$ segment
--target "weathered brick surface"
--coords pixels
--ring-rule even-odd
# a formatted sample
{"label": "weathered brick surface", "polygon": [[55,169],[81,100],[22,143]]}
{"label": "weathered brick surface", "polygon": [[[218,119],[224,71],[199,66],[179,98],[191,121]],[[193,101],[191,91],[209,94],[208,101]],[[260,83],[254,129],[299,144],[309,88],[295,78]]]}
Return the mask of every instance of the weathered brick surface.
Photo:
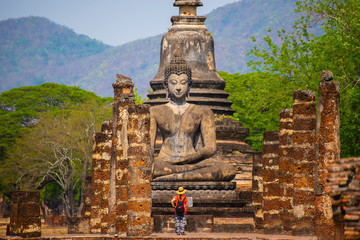
{"label": "weathered brick surface", "polygon": [[[339,95],[333,93],[324,97],[327,102],[321,99],[320,108],[323,115],[316,120],[315,92],[307,91],[294,91],[293,109],[281,110],[280,115],[279,132],[265,132],[262,159],[262,170],[259,169],[260,164],[256,164],[256,158],[254,159],[253,180],[253,201],[255,213],[255,223],[258,229],[264,228],[265,233],[290,233],[294,235],[315,235],[322,239],[335,239],[332,230],[331,201],[324,188],[326,181],[347,184],[347,175],[341,172],[341,167],[329,164],[332,158],[338,158],[338,147],[337,109],[334,98]],[[327,188],[339,194],[339,185],[333,184]],[[348,233],[354,235],[355,228],[348,224]],[[348,219],[355,220],[359,217],[349,215]],[[334,174],[326,175],[329,167]],[[336,88],[332,85],[328,88],[335,92]],[[337,198],[338,206],[342,202]],[[256,176],[261,172],[261,177]],[[336,202],[334,197],[332,203]],[[321,156],[330,157],[327,159]],[[325,108],[322,104],[327,104]]]}
{"label": "weathered brick surface", "polygon": [[39,192],[27,191],[14,191],[11,196],[11,205],[10,222],[7,228],[6,236],[18,236],[23,238],[34,237],[41,237],[41,224],[40,211]]}
{"label": "weathered brick surface", "polygon": [[68,224],[68,234],[86,234],[90,233],[90,225],[89,220],[90,222],[90,217],[73,217],[68,219],[69,223]]}
{"label": "weathered brick surface", "polygon": [[126,234],[129,236],[145,236],[150,235],[152,231],[151,210],[151,186],[150,186],[152,163],[152,158],[150,155],[150,142],[149,131],[150,125],[148,105],[135,105],[134,101],[133,84],[130,79],[121,75],[117,75],[117,81],[113,85],[114,91],[113,117],[112,122],[104,123],[102,127],[102,132],[95,135],[95,141],[93,149],[92,195],[91,202],[91,211],[90,224],[92,233],[115,234]]}
{"label": "weathered brick surface", "polygon": [[255,153],[253,159],[253,170],[252,174],[253,178],[252,183],[252,187],[253,195],[252,195],[254,211],[254,216],[255,228],[260,230],[264,228],[263,204],[263,168],[262,157],[262,153]]}
{"label": "weathered brick surface", "polygon": [[328,167],[329,173],[329,181],[327,186],[331,200],[335,224],[335,239],[360,239],[360,206],[359,202],[360,196],[360,158],[348,158],[346,159],[336,159],[332,165]]}
{"label": "weathered brick surface", "polygon": [[[139,105],[137,106],[131,106],[131,111],[132,113],[129,118],[130,126],[128,136],[137,136],[132,138],[128,138],[130,147],[128,151],[129,160],[128,165],[129,174],[128,183],[128,200],[127,223],[127,236],[149,236],[152,232],[151,207],[152,203],[151,196],[151,188],[150,183],[151,179],[152,161],[150,146],[149,130],[150,130],[149,105]],[[135,153],[132,149],[136,149]]]}
{"label": "weathered brick surface", "polygon": [[[312,235],[314,231],[313,211],[315,202],[315,194],[314,190],[315,180],[315,162],[316,158],[315,145],[316,140],[315,129],[315,115],[316,111],[315,100],[315,93],[310,91],[305,91],[294,91],[292,144],[292,154],[289,155],[293,158],[294,168],[294,176],[293,174],[294,184],[293,207],[294,219],[292,228],[292,232],[294,235],[305,234]],[[303,171],[304,166],[309,166],[308,171]]]}
{"label": "weathered brick surface", "polygon": [[262,158],[263,172],[262,170],[263,190],[263,210],[262,208],[264,219],[264,231],[267,233],[281,233],[281,220],[279,215],[280,207],[280,196],[279,173],[279,132],[273,131],[264,132],[264,140]]}
{"label": "weathered brick surface", "polygon": [[279,160],[279,176],[280,198],[282,202],[280,212],[279,214],[281,219],[283,232],[288,232],[292,230],[294,216],[293,213],[293,206],[294,184],[294,163],[292,141],[294,125],[293,117],[293,113],[292,109],[285,109],[280,111],[279,138]]}
{"label": "weathered brick surface", "polygon": [[[90,218],[87,220],[90,220],[91,210],[91,199],[92,195],[91,184],[92,181],[91,176],[87,176],[85,181],[84,196],[84,205],[81,216]],[[90,230],[90,226],[89,224],[89,228]]]}
{"label": "weathered brick surface", "polygon": [[90,220],[90,228],[91,233],[102,233],[106,232],[105,227],[107,225],[102,223],[102,220],[108,212],[108,203],[107,201],[109,193],[109,189],[108,187],[110,176],[110,169],[109,164],[111,157],[111,141],[113,132],[112,131],[113,123],[108,121],[102,124],[102,128],[104,132],[95,134],[94,137],[92,169],[92,182],[91,189],[92,193],[91,197]]}
{"label": "weathered brick surface", "polygon": [[334,227],[331,200],[327,194],[331,191],[327,185],[328,175],[328,168],[334,165],[337,160],[340,159],[340,149],[339,128],[340,122],[339,118],[340,92],[340,86],[338,82],[330,81],[332,80],[324,77],[325,76],[332,76],[331,72],[323,71],[321,80],[319,86],[319,94],[317,108],[317,127],[316,131],[317,141],[316,149],[318,157],[316,163],[317,175],[315,188],[316,196],[316,207],[317,211],[316,220],[316,235],[321,239],[334,238]]}

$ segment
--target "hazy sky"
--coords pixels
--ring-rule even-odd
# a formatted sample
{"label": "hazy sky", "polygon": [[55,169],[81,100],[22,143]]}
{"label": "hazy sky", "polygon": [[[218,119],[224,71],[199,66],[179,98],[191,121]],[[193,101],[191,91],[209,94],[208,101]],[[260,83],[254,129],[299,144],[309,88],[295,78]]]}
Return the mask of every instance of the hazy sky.
{"label": "hazy sky", "polygon": [[[79,34],[84,34],[110,45],[115,46],[137,39],[152,36],[166,32],[167,28],[171,27],[170,17],[174,15],[178,15],[178,8],[173,6],[174,0],[0,0],[0,21],[10,18],[14,18],[30,16],[38,16],[45,17],[59,24],[64,25],[72,29]],[[198,15],[205,15],[218,7],[240,0],[202,0],[204,6],[198,8]]]}

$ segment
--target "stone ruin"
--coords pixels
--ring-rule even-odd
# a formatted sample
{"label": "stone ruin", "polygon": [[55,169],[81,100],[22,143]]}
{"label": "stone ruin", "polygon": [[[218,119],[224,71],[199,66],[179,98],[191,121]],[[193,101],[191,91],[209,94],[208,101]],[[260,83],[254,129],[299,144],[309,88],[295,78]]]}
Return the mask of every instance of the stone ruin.
{"label": "stone ruin", "polygon": [[[174,6],[179,7],[179,16],[172,17],[173,26],[162,40],[159,71],[150,84],[153,90],[146,104],[135,105],[132,80],[118,73],[114,89],[113,119],[103,123],[101,132],[94,135],[92,174],[86,196],[83,217],[70,219],[69,233],[94,233],[129,236],[147,236],[154,232],[174,232],[173,210],[169,201],[179,186],[184,186],[188,191],[186,195],[193,198],[194,206],[188,210],[186,231],[201,232],[257,232],[261,233],[316,236],[320,239],[360,239],[360,191],[359,158],[340,159],[339,124],[339,84],[333,81],[331,72],[322,71],[317,102],[313,91],[294,91],[293,108],[280,111],[279,131],[264,132],[263,152],[257,154],[244,142],[250,130],[228,117],[234,112],[224,90],[225,82],[216,72],[214,56],[214,43],[204,24],[206,17],[196,16],[196,7],[203,5],[200,1],[190,0],[186,1],[175,1]],[[153,157],[151,151],[149,131],[150,127],[150,107],[166,103],[166,91],[163,86],[165,68],[170,62],[172,54],[176,46],[180,47],[184,58],[193,70],[193,86],[190,92],[189,102],[211,108],[215,115],[217,156],[221,161],[234,165],[237,169],[236,178],[231,182],[152,182]],[[16,210],[22,200],[15,194],[13,199],[11,221],[8,230],[8,235],[29,236],[29,226],[19,218],[21,211]],[[37,213],[32,212],[34,236],[40,233]],[[162,140],[159,136],[156,142],[155,154],[160,150]]]}
{"label": "stone ruin", "polygon": [[[194,207],[189,209],[187,230],[204,232],[221,231],[241,232],[258,230],[267,233],[282,233],[329,236],[334,235],[331,202],[326,186],[327,169],[339,156],[339,147],[338,130],[339,125],[338,112],[339,97],[337,84],[324,78],[320,84],[325,90],[320,91],[326,95],[319,97],[318,122],[316,122],[316,114],[315,93],[307,91],[294,91],[294,109],[281,111],[280,132],[265,132],[263,153],[255,153],[244,141],[250,131],[226,116],[232,114],[231,105],[224,90],[225,82],[216,72],[214,57],[214,42],[204,25],[205,17],[196,16],[196,7],[203,5],[200,1],[175,1],[174,6],[179,6],[179,16],[172,17],[173,26],[162,39],[159,71],[150,84],[154,91],[148,95],[150,100],[145,103],[154,106],[166,103],[166,91],[163,86],[165,67],[170,64],[171,56],[176,47],[180,48],[184,58],[193,70],[193,84],[188,101],[198,105],[210,107],[214,113],[225,117],[217,118],[216,125],[218,156],[224,163],[231,163],[237,167],[238,173],[233,183],[219,182],[151,182],[151,173],[146,176],[142,192],[150,205],[144,210],[141,200],[136,208],[143,210],[142,215],[152,218],[137,219],[137,227],[144,226],[149,227],[139,236],[152,231],[161,232],[174,232],[173,211],[169,203],[176,189],[180,186],[184,186],[194,201]],[[112,233],[128,233],[133,225],[130,220],[129,197],[131,186],[128,181],[130,162],[127,158],[143,156],[147,160],[140,160],[151,169],[151,157],[147,151],[149,149],[146,128],[139,131],[140,127],[148,124],[148,105],[138,105],[143,111],[142,124],[132,124],[131,118],[140,119],[134,111],[131,115],[129,109],[135,107],[132,101],[132,86],[129,79],[119,75],[115,86],[114,115],[112,122],[104,123],[102,132],[95,136],[93,175],[93,193],[90,218],[91,232]],[[142,144],[135,153],[129,146],[139,143]],[[159,150],[163,140],[159,136],[155,153]],[[137,174],[135,183],[145,176]],[[328,130],[330,126],[335,126],[335,129]],[[132,136],[130,129],[137,133]]]}
{"label": "stone ruin", "polygon": [[[179,185],[188,189],[187,195],[193,197],[194,207],[190,208],[187,218],[187,231],[210,232],[258,232],[282,234],[316,236],[320,239],[357,239],[360,233],[358,207],[358,189],[358,161],[353,160],[340,159],[339,126],[339,84],[332,81],[332,74],[326,71],[322,72],[316,109],[315,93],[310,91],[294,91],[293,109],[285,109],[280,112],[280,131],[264,132],[263,153],[256,153],[244,141],[250,131],[226,116],[233,114],[224,88],[226,82],[216,73],[213,40],[204,25],[205,17],[196,16],[196,7],[203,5],[200,1],[176,1],[173,5],[179,7],[179,16],[172,17],[173,26],[162,39],[159,71],[150,84],[153,90],[146,105],[134,105],[131,79],[118,75],[114,89],[115,93],[113,122],[103,123],[102,132],[95,135],[91,207],[87,214],[90,218],[91,233],[113,233],[143,236],[152,232],[174,232],[173,210],[169,202]],[[172,53],[176,46],[180,47],[184,58],[193,69],[193,87],[190,92],[189,102],[211,108],[215,114],[218,156],[225,163],[231,163],[239,169],[233,183],[211,182],[151,182],[151,167],[152,161],[148,151],[149,147],[148,137],[149,111],[147,104],[154,106],[166,103],[166,91],[163,86],[164,76],[164,69],[170,62]],[[155,154],[159,150],[162,140],[160,136],[156,142]],[[130,173],[136,171],[136,176]]]}
{"label": "stone ruin", "polygon": [[318,104],[316,113],[315,93],[310,91],[294,91],[293,109],[282,110],[280,114],[280,131],[264,132],[264,139],[263,152],[255,155],[254,160],[253,185],[253,193],[256,228],[261,229],[268,233],[290,233],[294,235],[315,235],[322,239],[335,239],[331,200],[329,196],[329,187],[327,182],[328,170],[340,156],[339,127],[339,83],[327,80],[323,78],[320,83]]}
{"label": "stone ruin", "polygon": [[152,231],[151,206],[152,206],[151,189],[150,183],[152,175],[152,158],[150,154],[149,121],[149,105],[136,105],[134,102],[133,83],[130,79],[121,75],[117,75],[117,81],[113,85],[114,89],[113,120],[102,124],[102,132],[95,135],[95,141],[93,151],[91,198],[91,207],[86,215],[90,216],[90,233],[126,234],[128,236],[144,236],[149,235]]}
{"label": "stone ruin", "polygon": [[[153,201],[152,214],[154,221],[154,230],[160,232],[174,232],[173,210],[169,204],[172,197],[180,185],[188,189],[187,195],[193,197],[195,205],[187,216],[187,230],[208,232],[215,231],[237,231],[253,229],[251,202],[252,153],[254,152],[249,145],[245,143],[245,139],[249,134],[249,129],[242,127],[240,123],[228,117],[235,113],[231,108],[231,102],[227,99],[228,95],[224,90],[225,82],[216,71],[214,48],[214,40],[204,24],[206,17],[197,15],[197,7],[202,6],[202,1],[175,1],[174,6],[179,7],[179,15],[171,17],[172,26],[164,36],[161,43],[160,63],[158,72],[150,84],[154,92],[148,94],[149,100],[145,103],[152,106],[156,106],[167,102],[164,86],[164,70],[170,63],[175,49],[179,47],[186,62],[191,68],[193,81],[188,102],[194,104],[210,108],[215,114],[217,157],[225,164],[233,164],[237,169],[237,173],[233,182],[152,182],[152,197]],[[159,152],[163,140],[159,133],[156,143],[155,153]]]}
{"label": "stone ruin", "polygon": [[18,236],[23,238],[34,237],[41,237],[41,228],[40,207],[39,192],[23,191],[14,191],[11,196],[11,205],[10,222],[7,226],[6,236]]}

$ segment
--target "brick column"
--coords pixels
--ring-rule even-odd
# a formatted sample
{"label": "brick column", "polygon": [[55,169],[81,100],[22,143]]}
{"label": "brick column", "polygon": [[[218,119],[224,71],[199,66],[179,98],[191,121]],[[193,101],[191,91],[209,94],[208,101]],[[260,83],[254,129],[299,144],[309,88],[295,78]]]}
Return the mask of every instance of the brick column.
{"label": "brick column", "polygon": [[279,173],[280,195],[281,208],[280,215],[282,222],[283,231],[287,232],[292,230],[293,216],[293,205],[294,183],[293,158],[291,157],[292,149],[293,120],[293,109],[285,109],[280,111],[279,134],[279,155],[280,159],[279,166]]}
{"label": "brick column", "polygon": [[263,178],[262,176],[263,172],[262,153],[255,153],[253,158],[252,191],[252,197],[253,201],[254,213],[255,228],[261,231],[264,227],[264,223],[263,202]]}
{"label": "brick column", "polygon": [[82,214],[80,214],[84,217],[90,217],[91,213],[91,199],[92,193],[91,184],[92,180],[91,176],[86,176],[84,191],[84,206],[82,210]]}
{"label": "brick column", "polygon": [[331,169],[340,158],[340,148],[339,127],[340,123],[339,116],[340,94],[340,87],[338,82],[332,81],[333,77],[331,72],[327,71],[321,71],[321,80],[319,86],[319,95],[317,109],[317,126],[316,130],[317,142],[317,160],[316,165],[317,175],[315,188],[316,194],[316,207],[317,211],[316,226],[316,235],[322,239],[327,239],[334,235],[333,216],[330,196],[328,195],[330,191],[329,186],[331,183],[327,186],[328,172],[328,168]]}
{"label": "brick column", "polygon": [[18,236],[23,238],[36,237],[41,237],[41,226],[40,209],[39,192],[23,191],[17,191],[12,193],[11,198],[11,206],[10,223],[7,227],[6,236]]}
{"label": "brick column", "polygon": [[314,233],[315,201],[315,194],[314,190],[315,184],[315,160],[316,156],[315,149],[315,132],[316,122],[315,115],[316,111],[315,102],[315,93],[311,91],[298,90],[300,91],[294,91],[293,114],[293,134],[292,139],[293,145],[292,152],[292,156],[294,160],[294,187],[293,204],[294,214],[293,235],[310,235]]}
{"label": "brick column", "polygon": [[265,233],[281,233],[282,229],[282,224],[279,213],[281,209],[279,199],[279,190],[280,192],[279,183],[279,133],[276,131],[269,131],[264,133],[263,153],[262,157],[263,163],[263,203],[264,225],[264,229]]}
{"label": "brick column", "polygon": [[150,147],[150,122],[149,105],[136,105],[134,102],[133,84],[130,78],[119,75],[117,75],[117,82],[113,85],[115,94],[114,113],[114,121],[117,122],[115,132],[113,143],[116,154],[116,169],[115,174],[116,178],[116,182],[115,186],[117,195],[116,206],[116,229],[117,233],[121,234],[125,233],[129,236],[146,236],[152,233],[151,207],[152,203],[151,198],[151,186],[150,186],[152,166],[152,159]]}
{"label": "brick column", "polygon": [[127,223],[127,236],[146,236],[152,234],[151,205],[152,207],[151,188],[150,183],[152,175],[152,159],[150,145],[150,126],[149,105],[133,105],[129,107],[129,127],[127,137],[129,142],[128,155],[128,168],[129,172],[128,185],[128,200]]}
{"label": "brick column", "polygon": [[101,182],[98,183],[101,185],[101,197],[102,199],[100,207],[101,225],[101,233],[108,233],[109,228],[111,224],[111,211],[109,211],[109,191],[110,169],[111,158],[112,152],[111,145],[113,130],[113,126],[112,122],[102,124],[102,132],[105,132],[107,135],[107,141],[103,143],[103,149],[102,147],[103,152],[101,154]]}
{"label": "brick column", "polygon": [[94,141],[92,157],[92,177],[91,190],[92,188],[91,202],[90,227],[91,233],[101,233],[103,228],[102,226],[103,216],[108,212],[107,208],[104,212],[103,205],[104,207],[104,202],[103,198],[107,199],[107,195],[103,192],[106,190],[109,180],[109,171],[107,171],[107,175],[103,170],[105,168],[109,169],[105,162],[110,160],[111,148],[112,126],[112,122],[104,122],[102,125],[102,132],[94,134]]}
{"label": "brick column", "polygon": [[91,217],[90,221],[91,229],[91,233],[115,234],[133,236],[143,236],[150,235],[152,231],[151,208],[152,203],[151,198],[151,188],[150,184],[152,167],[152,159],[150,147],[150,117],[148,105],[136,105],[134,102],[133,84],[131,79],[118,74],[116,82],[113,85],[114,89],[113,120],[102,125],[102,132],[95,135],[95,141],[93,149],[92,195],[91,204]]}
{"label": "brick column", "polygon": [[118,110],[119,116],[117,121],[116,142],[116,147],[114,147],[116,150],[116,176],[115,180],[116,198],[116,232],[119,234],[126,234],[127,219],[128,195],[127,191],[128,173],[128,143],[127,139],[128,121],[128,112],[126,108],[122,108]]}
{"label": "brick column", "polygon": [[130,127],[129,118],[129,106],[135,103],[133,89],[134,85],[130,78],[118,74],[117,77],[116,83],[113,84],[114,90],[113,120],[116,124],[115,125],[113,140],[113,145],[115,160],[115,164],[112,168],[114,174],[112,180],[114,180],[115,185],[112,186],[111,191],[115,191],[116,197],[116,207],[114,213],[116,213],[116,232],[119,234],[126,234],[127,230],[128,194],[128,181],[129,175],[128,170],[128,153],[129,145],[128,132]]}

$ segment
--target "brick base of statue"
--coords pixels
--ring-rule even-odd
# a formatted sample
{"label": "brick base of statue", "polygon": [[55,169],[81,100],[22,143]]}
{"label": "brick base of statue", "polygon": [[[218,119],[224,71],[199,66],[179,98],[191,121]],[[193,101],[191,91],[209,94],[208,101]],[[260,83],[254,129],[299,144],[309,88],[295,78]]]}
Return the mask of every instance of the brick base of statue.
{"label": "brick base of statue", "polygon": [[190,232],[250,232],[254,230],[252,202],[251,191],[236,191],[236,182],[151,182],[153,191],[152,194],[153,205],[152,210],[152,217],[154,221],[154,232],[174,232],[174,210],[170,204],[171,199],[176,195],[176,191],[179,186],[183,186],[187,191],[185,195],[193,199],[193,207],[189,207],[187,211],[185,231]]}

